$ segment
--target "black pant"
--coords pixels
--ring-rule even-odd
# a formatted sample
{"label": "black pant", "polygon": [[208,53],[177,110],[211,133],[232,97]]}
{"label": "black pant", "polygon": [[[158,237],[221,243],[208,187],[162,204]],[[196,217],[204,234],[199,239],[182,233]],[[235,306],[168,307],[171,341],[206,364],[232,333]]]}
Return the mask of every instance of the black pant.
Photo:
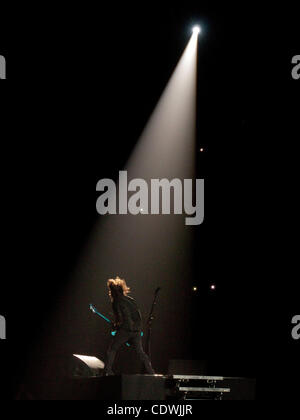
{"label": "black pant", "polygon": [[115,360],[116,355],[121,346],[129,343],[133,347],[137,354],[139,358],[144,364],[147,374],[155,374],[148,356],[143,350],[141,334],[140,332],[133,332],[122,329],[117,331],[117,332],[108,349],[107,354],[105,370],[104,372],[109,375],[113,374],[112,368]]}

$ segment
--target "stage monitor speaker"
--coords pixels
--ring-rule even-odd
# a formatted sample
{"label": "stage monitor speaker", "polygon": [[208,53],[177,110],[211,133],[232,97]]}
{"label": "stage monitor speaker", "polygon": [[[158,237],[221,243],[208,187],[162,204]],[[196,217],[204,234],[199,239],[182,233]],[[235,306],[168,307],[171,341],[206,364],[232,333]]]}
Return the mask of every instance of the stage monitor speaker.
{"label": "stage monitor speaker", "polygon": [[166,400],[166,378],[162,376],[144,375],[119,375],[117,376],[110,376],[99,378],[75,378],[73,379],[71,395],[73,400],[96,400],[115,401],[128,400],[132,401],[143,400]]}
{"label": "stage monitor speaker", "polygon": [[78,355],[74,354],[72,362],[71,373],[73,377],[89,378],[94,377],[98,377],[102,375],[105,366],[103,362],[96,357],[90,356]]}

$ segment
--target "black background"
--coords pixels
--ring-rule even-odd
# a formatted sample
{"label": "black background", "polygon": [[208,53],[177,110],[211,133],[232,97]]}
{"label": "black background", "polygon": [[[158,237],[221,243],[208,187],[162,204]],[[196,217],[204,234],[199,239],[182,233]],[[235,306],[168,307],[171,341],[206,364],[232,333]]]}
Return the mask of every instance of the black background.
{"label": "black background", "polygon": [[[49,308],[54,308],[61,285],[56,280],[58,271],[61,279],[67,275],[76,262],[83,244],[98,217],[95,213],[95,183],[103,177],[114,178],[125,163],[172,72],[190,36],[190,28],[199,21],[204,30],[199,47],[198,100],[198,145],[207,151],[198,157],[198,177],[206,178],[206,225],[198,228],[198,244],[195,253],[204,252],[207,257],[205,267],[196,264],[198,274],[205,272],[206,295],[201,297],[201,309],[195,295],[191,307],[195,318],[210,313],[203,336],[216,344],[216,356],[243,343],[240,361],[227,360],[229,372],[258,378],[258,396],[263,397],[274,393],[269,386],[277,375],[287,384],[296,372],[299,343],[291,339],[291,318],[299,312],[297,264],[298,244],[297,207],[299,81],[291,80],[292,56],[299,54],[299,25],[292,7],[263,10],[261,6],[244,3],[240,6],[222,7],[206,2],[186,2],[181,6],[149,2],[138,6],[73,6],[68,10],[54,7],[1,12],[0,53],[7,58],[7,81],[1,83],[2,229],[3,255],[0,314],[6,316],[8,335],[6,342],[1,342],[2,361],[10,378],[9,397],[16,392],[33,345],[38,341]],[[217,285],[217,293],[212,296],[208,288],[212,278]],[[220,323],[218,340],[211,332],[211,326]],[[190,348],[190,354],[195,358],[199,349]]]}

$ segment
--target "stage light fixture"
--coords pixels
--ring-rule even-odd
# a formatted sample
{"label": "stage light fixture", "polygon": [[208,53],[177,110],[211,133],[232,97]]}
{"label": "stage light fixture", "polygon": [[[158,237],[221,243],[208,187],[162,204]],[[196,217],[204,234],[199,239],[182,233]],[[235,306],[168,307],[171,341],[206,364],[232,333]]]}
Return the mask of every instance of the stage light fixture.
{"label": "stage light fixture", "polygon": [[199,26],[194,26],[193,31],[194,34],[199,35],[201,32],[201,27]]}
{"label": "stage light fixture", "polygon": [[73,354],[73,357],[71,367],[71,373],[73,377],[86,377],[84,378],[98,377],[102,376],[102,372],[105,367],[104,362],[97,358],[92,356],[88,356]]}

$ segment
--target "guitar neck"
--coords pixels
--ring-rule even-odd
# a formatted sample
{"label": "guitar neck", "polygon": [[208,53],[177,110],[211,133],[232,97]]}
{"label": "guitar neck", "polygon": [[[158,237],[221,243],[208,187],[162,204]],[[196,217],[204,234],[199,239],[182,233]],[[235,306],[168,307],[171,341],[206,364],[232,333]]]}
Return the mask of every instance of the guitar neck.
{"label": "guitar neck", "polygon": [[95,311],[96,314],[107,322],[110,323],[111,323],[111,320],[110,320],[103,315],[97,311]]}

